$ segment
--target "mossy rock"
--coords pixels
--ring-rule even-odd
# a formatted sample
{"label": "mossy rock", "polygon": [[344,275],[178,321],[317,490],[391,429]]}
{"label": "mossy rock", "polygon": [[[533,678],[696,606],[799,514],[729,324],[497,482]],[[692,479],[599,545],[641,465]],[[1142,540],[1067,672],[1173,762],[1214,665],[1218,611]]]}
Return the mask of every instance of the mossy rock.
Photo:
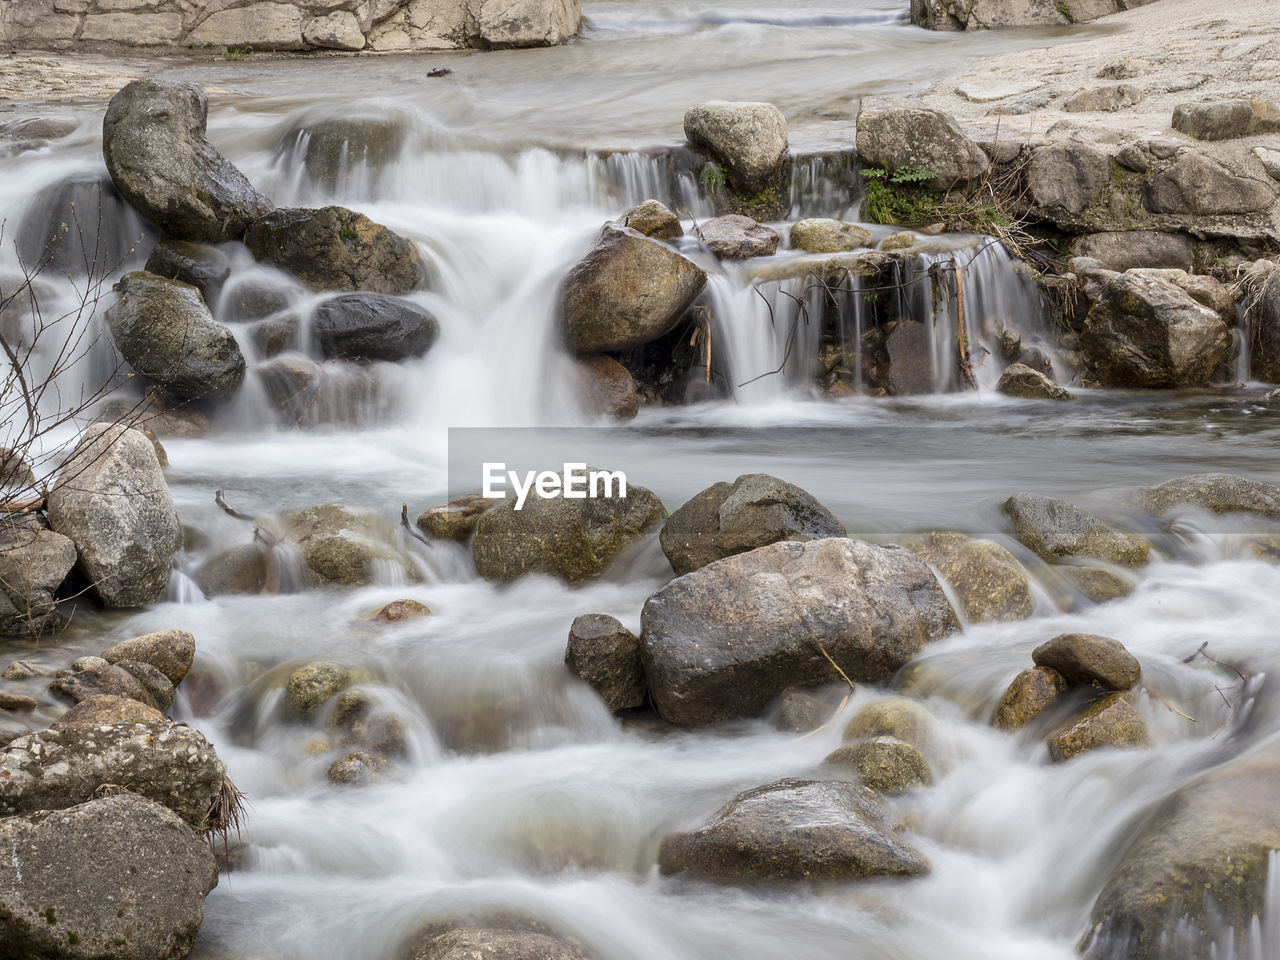
{"label": "mossy rock", "polygon": [[1135,708],[1132,693],[1115,693],[1096,702],[1064,723],[1046,738],[1050,757],[1055,763],[1064,762],[1091,750],[1105,747],[1128,748],[1144,748],[1150,746],[1151,742],[1147,725]]}
{"label": "mossy rock", "polygon": [[851,769],[866,787],[885,793],[896,793],[931,784],[932,778],[928,764],[922,753],[910,744],[891,736],[878,736],[841,747],[826,757],[825,763]]}
{"label": "mossy rock", "polygon": [[1010,684],[997,705],[992,720],[992,727],[1010,732],[1019,729],[1034,719],[1050,706],[1067,687],[1067,682],[1057,670],[1043,666],[1034,666],[1019,673]]}
{"label": "mossy rock", "polygon": [[897,698],[886,698],[867,704],[847,724],[843,733],[843,741],[848,742],[882,736],[893,737],[919,748],[927,744],[933,719],[925,709],[913,701]]}

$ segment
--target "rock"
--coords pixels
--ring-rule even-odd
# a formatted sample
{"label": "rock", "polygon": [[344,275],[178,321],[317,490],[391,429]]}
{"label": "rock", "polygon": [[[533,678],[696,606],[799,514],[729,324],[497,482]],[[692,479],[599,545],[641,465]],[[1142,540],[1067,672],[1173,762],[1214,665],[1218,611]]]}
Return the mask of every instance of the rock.
{"label": "rock", "polygon": [[141,271],[126,274],[116,285],[117,299],[105,313],[114,343],[132,368],[160,388],[167,397],[178,401],[199,400],[219,402],[231,399],[243,381],[246,363],[231,329],[214,320],[196,287]]}
{"label": "rock", "polygon": [[825,507],[801,488],[766,474],[748,474],[738,477],[732,484],[720,482],[694,496],[669,517],[660,534],[661,546],[677,575],[682,575],[720,559],[783,540],[803,541],[845,536],[845,529]]}
{"label": "rock", "polygon": [[1172,118],[1172,129],[1198,140],[1213,141],[1268,134],[1280,133],[1280,104],[1266,101],[1253,101],[1240,99],[1211,102],[1186,103],[1175,106]]}
{"label": "rock", "polygon": [[876,246],[877,250],[884,252],[898,252],[910,249],[915,246],[918,237],[910,231],[901,231],[883,238]]}
{"label": "rock", "polygon": [[128,790],[168,807],[196,831],[204,831],[214,799],[220,795],[227,771],[208,742],[198,730],[159,717],[112,723],[89,721],[66,723],[19,738],[0,750],[0,778],[6,785],[0,796],[0,815],[9,816],[44,810],[60,810],[91,799],[105,783]]}
{"label": "rock", "polygon": [[265,550],[256,543],[236,547],[216,555],[199,568],[195,576],[196,583],[207,597],[214,597],[226,594],[258,594],[264,591],[267,580],[267,556]]}
{"label": "rock", "polygon": [[889,393],[896,396],[934,393],[934,375],[930,359],[933,351],[932,331],[926,324],[904,318],[894,322],[885,339],[885,351],[889,361],[887,384]]}
{"label": "rock", "polygon": [[1075,239],[1071,246],[1072,256],[1096,259],[1108,270],[1123,272],[1133,268],[1172,268],[1190,270],[1194,260],[1194,245],[1187,235],[1148,231],[1121,231],[1089,234]]}
{"label": "rock", "polygon": [[1169,282],[1128,273],[1114,276],[1103,282],[1082,329],[1081,341],[1086,359],[1103,386],[1170,388],[1205,384],[1229,354],[1231,342],[1229,330],[1220,317]]}
{"label": "rock", "polygon": [[355,751],[344,755],[331,763],[326,773],[330,782],[339,785],[365,786],[387,765],[386,759],[364,751]]}
{"label": "rock", "polygon": [[4,710],[16,712],[28,712],[35,709],[39,705],[37,700],[24,695],[0,692],[0,710]]}
{"label": "rock", "polygon": [[[93,171],[84,171],[51,184],[34,194],[13,238],[21,255],[29,265],[44,264],[42,272],[47,277],[69,274],[79,279],[86,278],[86,264],[98,279],[117,271],[122,262],[132,254],[143,228],[136,214],[106,176]],[[11,304],[5,313],[10,313],[23,304]],[[35,291],[44,296],[38,284]],[[102,226],[99,230],[99,210]]]}
{"label": "rock", "polygon": [[431,348],[439,334],[439,323],[433,316],[414,304],[385,295],[366,293],[341,294],[325,301],[315,307],[311,327],[312,334],[319,342],[322,354],[329,359],[398,361],[424,354]]}
{"label": "rock", "polygon": [[274,2],[257,2],[234,8],[215,9],[188,34],[187,41],[193,47],[211,46],[232,48],[237,47],[277,50],[297,50],[303,48],[302,27],[303,13],[293,5]]}
{"label": "rock", "polygon": [[328,504],[310,507],[303,510],[285,512],[279,519],[287,538],[296,544],[311,578],[319,584],[366,585],[373,583],[380,560],[399,566],[408,580],[417,580],[417,574],[387,542],[391,535],[390,530],[382,527],[369,515],[353,511],[339,505]]}
{"label": "rock", "polygon": [[363,49],[366,44],[366,38],[360,27],[360,22],[352,12],[338,10],[321,17],[313,17],[302,24],[302,37],[305,43],[311,46],[327,49],[354,51]]}
{"label": "rock", "polygon": [[0,675],[0,679],[11,680],[22,680],[42,675],[46,672],[29,660],[16,660],[9,663]]}
{"label": "rock", "polygon": [[1006,395],[1024,399],[1075,400],[1075,395],[1055,383],[1045,374],[1022,363],[1013,363],[1004,370],[996,386],[997,391]]}
{"label": "rock", "polygon": [[152,443],[139,432],[118,425],[94,424],[86,429],[64,466],[47,501],[50,526],[76,543],[80,567],[100,601],[107,607],[131,607],[158,601],[166,595],[172,559],[182,543],[181,527]]}
{"label": "rock", "polygon": [[63,625],[64,619],[57,607],[56,594],[76,562],[76,548],[71,539],[50,530],[3,522],[0,526],[0,636],[33,636],[55,631]]}
{"label": "rock", "polygon": [[777,232],[748,217],[732,214],[703,221],[696,229],[696,234],[705,246],[720,259],[740,260],[774,255],[781,240]]}
{"label": "rock", "polygon": [[173,683],[155,666],[140,660],[120,659],[113,665],[131,674],[145,690],[151,702],[161,711],[167,711],[172,704],[175,692]]}
{"label": "rock", "polygon": [[606,354],[580,358],[577,362],[583,385],[584,408],[588,413],[622,421],[634,419],[639,409],[639,399],[632,374],[620,363]]}
{"label": "rock", "polygon": [[420,938],[408,955],[408,960],[588,960],[580,950],[546,934],[530,930],[517,930],[463,927],[427,938]]}
{"label": "rock", "polygon": [[706,283],[706,274],[691,261],[660,242],[629,229],[606,225],[593,249],[569,272],[561,291],[564,339],[569,349],[580,356],[639,347],[671,331]]}
{"label": "rock", "polygon": [[388,624],[411,621],[431,616],[432,612],[428,606],[418,601],[411,599],[400,599],[384,605],[373,617],[374,622],[380,624]]}
{"label": "rock", "polygon": [[1151,545],[1145,538],[1119,530],[1063,500],[1028,494],[1016,494],[1005,501],[1002,510],[1011,521],[1014,537],[1043,560],[1054,562],[1065,558],[1090,557],[1129,567],[1146,565]]}
{"label": "rock", "polygon": [[309,664],[293,672],[287,680],[285,690],[287,704],[293,712],[304,717],[310,716],[353,681],[353,675],[349,669],[335,663],[322,661]]}
{"label": "rock", "polygon": [[[0,859],[0,939],[11,956],[71,960],[181,960],[192,951],[203,918],[202,900],[217,883],[217,867],[211,848],[166,807],[131,793],[92,800],[54,813],[46,811],[0,821],[0,838],[7,855]],[[98,895],[86,895],[86,870],[90,870]]]}
{"label": "rock", "polygon": [[130,82],[111,99],[103,121],[103,155],[114,184],[131,205],[174,239],[214,243],[240,239],[249,224],[272,211],[272,204],[205,139],[208,104],[204,93],[194,84],[149,79]]}
{"label": "rock", "polygon": [[927,711],[915,702],[898,698],[886,698],[873,701],[862,708],[849,722],[843,731],[842,738],[845,743],[882,736],[889,736],[920,748],[926,746],[932,721]]}
{"label": "rock", "polygon": [[1085,566],[1068,566],[1057,569],[1071,587],[1093,603],[1102,603],[1130,595],[1136,586],[1133,581],[1111,570],[1099,567]]}
{"label": "rock", "polygon": [[684,235],[679,218],[663,204],[655,200],[647,200],[623,212],[616,222],[618,226],[632,229],[647,237],[662,240],[673,240]]}
{"label": "rock", "polygon": [[916,747],[890,736],[878,736],[843,746],[832,753],[823,762],[828,764],[851,767],[865,786],[883,793],[897,793],[933,783],[926,759]]}
{"label": "rock", "polygon": [[613,617],[600,614],[587,614],[576,617],[570,628],[565,663],[571,673],[583,680],[596,691],[609,709],[614,712],[645,706],[648,698],[639,648],[639,639]]}
{"label": "rock", "polygon": [[1238,512],[1255,513],[1271,519],[1280,519],[1280,486],[1228,474],[1200,474],[1172,479],[1154,487],[1142,490],[1139,499],[1146,510],[1157,516],[1167,513],[1176,506],[1187,504],[1215,514]]}
{"label": "rock", "polygon": [[62,139],[74,133],[80,127],[80,120],[70,116],[54,116],[52,117],[27,117],[0,123],[0,140],[22,143],[35,143]]}
{"label": "rock", "polygon": [[262,320],[253,323],[248,329],[247,333],[262,359],[270,359],[288,350],[297,349],[301,327],[301,319],[296,312]]}
{"label": "rock", "polygon": [[278,210],[254,222],[245,233],[244,242],[256,259],[285,270],[313,289],[321,291],[365,291],[396,296],[407,294],[425,286],[428,280],[428,267],[415,244],[358,213],[336,205],[318,209],[296,208]]}
{"label": "rock", "polygon": [[121,667],[108,664],[104,666],[89,666],[67,676],[54,680],[49,687],[50,691],[72,703],[77,703],[88,698],[103,695],[121,696],[136,700],[148,706],[158,706],[142,683],[129,672]]}
{"label": "rock", "polygon": [[1050,759],[1056,763],[1065,762],[1087,751],[1104,747],[1146,747],[1151,744],[1146,724],[1133,705],[1132,693],[1114,693],[1097,702],[1069,720],[1051,734],[1047,740]]}
{"label": "rock", "polygon": [[871,246],[872,237],[869,231],[856,225],[833,219],[821,218],[809,218],[798,221],[791,226],[789,238],[791,247],[815,254],[844,252]]}
{"label": "rock", "polygon": [[294,304],[293,292],[291,288],[282,286],[278,279],[244,280],[237,278],[237,282],[229,289],[226,299],[230,318],[238,322],[247,322],[263,319],[290,309]]}
{"label": "rock", "polygon": [[1136,85],[1123,83],[1098,87],[1080,91],[1063,103],[1062,109],[1067,112],[1113,112],[1135,105],[1143,99],[1143,90]]}
{"label": "rock", "polygon": [[696,725],[760,715],[770,702],[788,687],[838,680],[827,653],[852,681],[882,682],[919,652],[924,645],[957,629],[955,614],[925,563],[905,549],[839,538],[803,542],[775,543],[713,563],[673,581],[646,600],[642,615],[642,657],[651,695],[661,716],[671,724]]}
{"label": "rock", "polygon": [[[111,665],[104,658],[97,656],[83,656],[72,661],[69,672],[76,673],[86,670],[107,667]],[[60,677],[68,675],[68,671],[58,671],[55,675]]]}
{"label": "rock", "polygon": [[1264,147],[1256,147],[1253,152],[1261,162],[1266,172],[1272,179],[1280,180],[1280,150],[1271,149]]}
{"label": "rock", "polygon": [[1093,906],[1092,928],[1081,948],[1087,960],[1154,960],[1170,956],[1171,943],[1180,951],[1187,944],[1186,956],[1210,956],[1204,949],[1210,943],[1247,943],[1266,909],[1269,864],[1280,845],[1280,824],[1275,817],[1275,785],[1280,773],[1273,753],[1251,754],[1219,767],[1191,781],[1159,804],[1118,862]]}
{"label": "rock", "polygon": [[1036,666],[1022,670],[1010,684],[997,705],[992,720],[992,726],[999,730],[1013,731],[1021,728],[1041,714],[1067,687],[1067,681],[1053,668],[1042,666]]}
{"label": "rock", "polygon": [[505,583],[529,574],[547,574],[575,584],[599,577],[626,548],[656,528],[667,516],[661,501],[646,488],[627,483],[625,496],[590,496],[579,499],[529,497],[520,511],[515,509],[516,500],[509,498],[483,513],[476,524],[472,538],[472,552],[479,573],[487,579]]}
{"label": "rock", "polygon": [[64,713],[52,726],[52,730],[64,730],[76,725],[108,725],[129,724],[137,722],[164,721],[164,716],[158,709],[133,698],[115,695],[95,695],[80,701]]}
{"label": "rock", "polygon": [[726,882],[801,880],[833,881],[882,876],[920,876],[928,873],[928,864],[920,854],[893,833],[887,810],[870,789],[847,782],[785,779],[740,794],[718,811],[708,824],[693,832],[670,834],[662,839],[657,860],[663,875],[685,874],[702,879]]}
{"label": "rock", "polygon": [[903,169],[932,172],[933,179],[919,181],[920,186],[935,190],[945,190],[974,183],[986,174],[990,166],[988,158],[978,145],[963,133],[953,118],[939,111],[912,106],[902,107],[871,105],[871,100],[864,100],[857,119],[856,142],[858,160],[865,167],[884,167],[891,175]]}
{"label": "rock", "polygon": [[916,554],[937,571],[954,592],[962,607],[965,618],[972,623],[1020,620],[1031,616],[1033,608],[1027,571],[1007,549],[990,540],[976,540],[962,533],[934,532],[907,538],[902,545]]}
{"label": "rock", "polygon": [[750,195],[758,194],[774,184],[787,152],[788,144],[786,122],[778,108],[771,103],[709,101],[690,108],[684,115],[684,133],[689,142],[708,151],[725,172],[728,183],[737,192]]}
{"label": "rock", "polygon": [[1230,327],[1236,325],[1238,319],[1235,301],[1227,287],[1215,278],[1207,275],[1192,275],[1181,269],[1136,269],[1129,271],[1131,274],[1150,279],[1160,280],[1171,283],[1188,294],[1196,302],[1212,310]]}
{"label": "rock", "polygon": [[471,8],[476,19],[479,35],[478,39],[473,37],[469,42],[484,49],[498,49],[549,46],[566,43],[578,34],[580,25],[580,3],[576,0],[520,0],[506,4],[478,4]]}
{"label": "rock", "polygon": [[1131,688],[1139,681],[1141,673],[1139,662],[1119,642],[1109,638],[1090,634],[1072,633],[1060,635],[1034,649],[1032,656],[1033,662],[1038,666],[1055,670],[1070,684],[1094,685],[1106,690],[1121,691]]}
{"label": "rock", "polygon": [[1201,153],[1186,150],[1168,169],[1151,180],[1145,189],[1145,206],[1154,214],[1188,214],[1205,215],[1244,214],[1264,210],[1270,206],[1276,195],[1275,184],[1237,175],[1217,161]]}
{"label": "rock", "polygon": [[1094,147],[1077,141],[1059,141],[1038,148],[1033,155],[1026,173],[1028,195],[1031,202],[1051,215],[1074,215],[1082,212],[1095,201],[1110,182],[1110,161],[1106,154]]}
{"label": "rock", "polygon": [[254,369],[274,409],[291,425],[301,422],[316,399],[325,373],[320,365],[303,356],[291,355],[279,357]]}
{"label": "rock", "polygon": [[496,505],[497,501],[485,497],[480,494],[471,494],[442,505],[429,508],[419,515],[416,522],[418,527],[426,534],[433,538],[464,542],[469,538],[480,516],[487,510]]}
{"label": "rock", "polygon": [[969,3],[957,4],[948,0],[912,0],[910,14],[912,23],[934,30],[974,30],[1037,26],[1064,26],[1075,23],[1084,23],[1105,15],[1143,5],[1152,0],[975,0]]}
{"label": "rock", "polygon": [[206,304],[214,302],[223,284],[230,276],[230,263],[225,255],[218,249],[202,244],[179,240],[163,239],[155,246],[146,262],[145,271],[165,279],[174,280],[197,288]]}
{"label": "rock", "polygon": [[777,729],[795,733],[807,733],[818,729],[831,719],[834,712],[833,705],[827,702],[821,697],[803,688],[789,688],[781,695],[776,722]]}

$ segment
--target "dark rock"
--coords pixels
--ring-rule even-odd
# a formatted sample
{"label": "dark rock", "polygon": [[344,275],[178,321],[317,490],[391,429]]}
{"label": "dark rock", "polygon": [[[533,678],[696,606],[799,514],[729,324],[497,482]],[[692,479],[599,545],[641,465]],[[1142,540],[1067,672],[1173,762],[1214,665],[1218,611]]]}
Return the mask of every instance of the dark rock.
{"label": "dark rock", "polygon": [[831,719],[834,712],[834,705],[829,703],[821,697],[803,688],[789,688],[783,692],[779,703],[776,725],[780,730],[796,733],[807,733],[818,729]]}
{"label": "dark rock", "polygon": [[430,537],[458,542],[464,542],[470,537],[480,516],[498,502],[478,494],[471,494],[442,505],[429,508],[419,515],[416,522],[418,527]]}
{"label": "dark rock", "polygon": [[990,164],[986,155],[977,144],[963,133],[953,118],[939,111],[911,106],[891,106],[871,105],[864,100],[857,119],[856,141],[858,160],[864,167],[884,167],[892,174],[903,168],[930,171],[934,179],[920,182],[921,186],[937,190],[946,190],[976,182],[988,171]]}
{"label": "dark rock", "polygon": [[258,594],[264,591],[267,580],[267,558],[265,550],[257,544],[248,544],[225,551],[215,556],[200,567],[195,576],[196,583],[208,598],[228,594]]}
{"label": "dark rock", "polygon": [[311,333],[319,342],[323,355],[330,359],[399,361],[427,353],[439,335],[439,324],[433,316],[414,304],[391,297],[368,293],[350,293],[331,298],[317,306],[313,315]]}
{"label": "dark rock", "polygon": [[167,239],[159,242],[153,249],[146,263],[145,271],[166,279],[176,280],[197,288],[206,303],[213,303],[223,284],[230,275],[230,263],[219,249],[187,241]]}
{"label": "dark rock", "polygon": [[1070,684],[1095,685],[1107,690],[1122,691],[1132,687],[1140,680],[1141,671],[1139,663],[1123,645],[1113,639],[1089,634],[1072,633],[1060,635],[1034,649],[1032,658],[1035,665],[1055,670]]}
{"label": "dark rock", "polygon": [[264,359],[270,359],[286,351],[298,348],[301,319],[297,313],[290,313],[257,321],[248,328],[248,336],[256,348],[260,357]]}
{"label": "dark rock", "polygon": [[40,704],[33,698],[18,694],[0,692],[0,710],[4,710],[16,712],[28,712],[33,710]]}
{"label": "dark rock", "polygon": [[960,602],[966,619],[973,623],[1019,620],[1031,616],[1033,608],[1027,571],[1008,550],[991,540],[976,540],[962,533],[948,532],[933,532],[908,538],[901,544],[931,565],[951,587]]}
{"label": "dark rock", "polygon": [[613,617],[600,614],[587,614],[576,617],[570,628],[565,663],[569,670],[593,688],[611,711],[643,707],[648,699],[639,647],[639,639]]}
{"label": "dark rock", "polygon": [[618,420],[633,420],[639,409],[639,398],[633,376],[621,363],[606,354],[578,359],[577,363],[583,386],[584,407],[588,413]]}
{"label": "dark rock", "polygon": [[281,285],[260,280],[249,279],[234,283],[226,296],[229,315],[229,319],[239,322],[249,322],[263,319],[286,310],[294,305],[294,300],[289,290]]}
{"label": "dark rock", "polygon": [[1055,763],[1064,762],[1090,750],[1106,747],[1137,748],[1150,746],[1150,738],[1146,724],[1134,707],[1132,693],[1113,693],[1067,721],[1047,738],[1050,759]]}
{"label": "dark rock", "polygon": [[1049,667],[1035,666],[1021,671],[1010,684],[998,703],[992,719],[992,726],[999,730],[1013,731],[1019,729],[1040,715],[1067,687],[1067,681],[1055,670]]}
{"label": "dark rock", "polygon": [[1276,133],[1280,133],[1280,104],[1266,101],[1236,100],[1190,103],[1177,105],[1172,116],[1172,129],[1199,140],[1212,141]]}
{"label": "dark rock", "polygon": [[787,151],[788,144],[786,123],[780,111],[772,103],[709,101],[690,108],[685,114],[683,124],[685,136],[691,144],[706,149],[724,169],[730,186],[736,191],[747,194],[756,194],[774,183]]}
{"label": "dark rock", "polygon": [[58,630],[65,620],[57,609],[56,593],[76,563],[76,548],[72,540],[50,530],[9,523],[0,523],[0,636],[38,635]]}
{"label": "dark rock", "polygon": [[885,340],[885,349],[889,363],[887,383],[888,390],[892,395],[901,396],[932,393],[935,387],[934,373],[930,361],[932,353],[932,337],[930,329],[924,323],[902,318],[894,323]]}
{"label": "dark rock", "polygon": [[407,134],[406,118],[395,115],[370,116],[326,118],[305,123],[285,136],[284,143],[305,144],[303,163],[310,179],[330,190],[347,183],[358,170],[377,182],[385,168],[400,156]]}
{"label": "dark rock", "polygon": [[279,357],[255,368],[255,372],[275,410],[291,425],[302,420],[317,397],[324,374],[320,365],[303,356],[291,355]]}
{"label": "dark rock", "polygon": [[1043,560],[1054,562],[1066,558],[1091,557],[1128,567],[1138,567],[1147,564],[1151,544],[1145,538],[1119,530],[1063,500],[1027,494],[1017,494],[1007,499],[1002,510],[1012,523],[1014,537]]}
{"label": "dark rock", "polygon": [[1238,512],[1256,513],[1271,519],[1280,519],[1280,486],[1247,478],[1225,474],[1200,474],[1173,479],[1141,492],[1140,501],[1147,510],[1155,515],[1162,515],[1179,505],[1191,505],[1215,514]]}
{"label": "dark rock", "polygon": [[92,174],[78,174],[44,188],[33,198],[16,232],[17,249],[29,267],[43,263],[50,276],[67,274],[79,278],[86,276],[86,264],[92,269],[95,277],[103,277],[118,270],[131,255],[145,229],[138,217],[108,178]]}
{"label": "dark rock", "polygon": [[740,260],[758,257],[770,256],[776,252],[780,239],[776,231],[748,217],[732,214],[703,221],[696,229],[697,236],[708,249],[720,259]]}

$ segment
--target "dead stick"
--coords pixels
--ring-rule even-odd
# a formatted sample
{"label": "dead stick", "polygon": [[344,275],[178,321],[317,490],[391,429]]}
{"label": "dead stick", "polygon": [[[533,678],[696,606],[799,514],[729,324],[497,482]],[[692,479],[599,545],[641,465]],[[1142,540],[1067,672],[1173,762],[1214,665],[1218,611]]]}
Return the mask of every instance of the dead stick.
{"label": "dead stick", "polygon": [[257,525],[252,518],[238,511],[227,503],[222,490],[217,490],[215,494],[215,503],[227,514],[237,519],[254,524],[254,530],[255,538],[260,539],[269,550],[273,548],[279,544],[279,538]]}
{"label": "dead stick", "polygon": [[431,545],[431,540],[409,522],[407,508],[407,503],[402,502],[401,519],[401,524],[414,538],[427,545]]}

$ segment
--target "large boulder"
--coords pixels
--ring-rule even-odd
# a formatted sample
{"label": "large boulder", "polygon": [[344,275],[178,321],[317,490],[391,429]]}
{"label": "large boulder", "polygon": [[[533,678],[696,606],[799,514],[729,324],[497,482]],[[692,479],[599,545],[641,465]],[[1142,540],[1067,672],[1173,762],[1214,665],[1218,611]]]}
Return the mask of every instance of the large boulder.
{"label": "large boulder", "polygon": [[1144,537],[1117,529],[1064,500],[1029,494],[1015,494],[1004,503],[1002,509],[1011,522],[1013,537],[1045,561],[1054,562],[1070,558],[1094,558],[1127,567],[1140,567],[1148,562],[1150,543]]}
{"label": "large boulder", "polygon": [[472,553],[480,574],[491,581],[508,582],[528,574],[548,574],[575,584],[600,576],[625,549],[656,528],[667,516],[659,497],[643,487],[627,483],[625,495],[589,496],[580,498],[542,497],[533,492],[518,510],[516,499],[509,498],[481,515],[472,535]]}
{"label": "large boulder", "polygon": [[1172,283],[1132,273],[1115,275],[1103,282],[1081,332],[1081,342],[1087,363],[1106,387],[1178,387],[1204,385],[1228,356],[1231,345],[1230,333],[1222,318]]}
{"label": "large boulder", "polygon": [[87,718],[70,716],[49,729],[18,738],[0,750],[0,815],[6,816],[66,808],[91,799],[104,784],[126,789],[168,807],[197,832],[207,828],[210,811],[224,784],[227,771],[211,744],[196,729],[149,714],[113,722],[91,713]]}
{"label": "large boulder", "polygon": [[663,240],[673,240],[685,235],[679,217],[660,201],[650,199],[642,202],[628,209],[615,222],[618,226],[631,228],[648,237]]}
{"label": "large boulder", "polygon": [[233,396],[243,382],[246,362],[231,329],[213,319],[197,287],[142,271],[127,273],[116,285],[117,299],[105,313],[114,343],[132,368],[160,388],[166,396],[179,401],[191,400],[224,401]]}
{"label": "large boulder", "polygon": [[75,543],[67,537],[35,525],[11,522],[0,525],[0,636],[33,636],[57,630],[64,623],[56,604],[56,593],[77,561]]}
{"label": "large boulder", "polygon": [[1280,103],[1239,99],[1188,103],[1175,106],[1172,118],[1173,129],[1196,139],[1205,141],[1230,139],[1258,135],[1280,133]]}
{"label": "large boulder", "polygon": [[130,82],[110,100],[103,122],[103,156],[116,188],[139,212],[175,239],[208,242],[239,240],[250,223],[272,211],[272,204],[205,139],[208,104],[205,95],[196,84],[149,79]]}
{"label": "large boulder", "polygon": [[1178,269],[1190,270],[1194,262],[1194,245],[1190,238],[1182,234],[1166,233],[1154,231],[1121,231],[1089,234],[1075,239],[1070,246],[1074,257],[1085,257],[1097,260],[1108,270],[1122,272],[1134,268]]}
{"label": "large boulder", "polygon": [[948,31],[994,29],[1041,26],[1062,26],[1090,21],[1099,17],[1142,5],[1153,0],[970,0],[961,4],[951,0],[912,0],[910,10],[911,23],[928,29]]}
{"label": "large boulder", "polygon": [[1002,374],[996,386],[997,391],[1002,394],[1023,399],[1071,400],[1075,398],[1071,392],[1058,385],[1042,372],[1023,363],[1012,363]]}
{"label": "large boulder", "polygon": [[642,611],[642,656],[652,698],[663,719],[684,726],[757,716],[787,687],[840,680],[832,661],[853,681],[882,682],[913,658],[927,642],[949,634],[958,627],[955,614],[926,563],[899,546],[879,546],[841,537],[804,542],[780,542],[721,560],[675,580],[649,598]]}
{"label": "large boulder", "polygon": [[611,711],[642,707],[647,703],[648,697],[639,648],[639,639],[613,617],[601,614],[585,614],[575,618],[570,628],[565,657],[566,668],[594,689]]}
{"label": "large boulder", "polygon": [[858,225],[827,218],[809,218],[798,221],[792,225],[789,235],[790,243],[793,248],[816,254],[846,252],[870,246],[872,241],[871,233]]}
{"label": "large boulder", "polygon": [[1009,551],[993,541],[976,539],[957,532],[932,532],[908,538],[901,544],[929,563],[953,590],[967,620],[974,623],[1020,620],[1029,617],[1034,612],[1028,573]]}
{"label": "large boulder", "polygon": [[1277,196],[1275,183],[1239,175],[1215,159],[1195,151],[1184,151],[1169,168],[1151,180],[1146,186],[1144,201],[1147,209],[1156,214],[1184,214],[1207,215],[1244,214],[1266,210]]}
{"label": "large boulder", "polygon": [[786,779],[739,794],[704,826],[692,832],[667,835],[661,842],[658,859],[661,872],[718,881],[839,881],[881,876],[922,876],[930,869],[925,858],[894,833],[888,810],[869,788],[847,782]]}
{"label": "large boulder", "polygon": [[108,607],[133,607],[157,601],[166,595],[173,556],[182,544],[182,529],[152,443],[142,432],[119,425],[93,424],[83,434],[64,466],[47,501],[51,529],[75,541],[80,568],[101,602]]}
{"label": "large boulder", "polygon": [[1026,178],[1028,199],[1047,216],[1052,218],[1080,214],[1098,198],[1110,181],[1110,160],[1104,152],[1088,144],[1072,140],[1052,143],[1038,148],[1033,155],[1027,169]]}
{"label": "large boulder", "polygon": [[357,212],[339,206],[329,206],[320,209],[298,208],[279,209],[253,223],[245,232],[244,241],[255,258],[285,270],[315,290],[328,291],[366,291],[391,295],[403,295],[425,286],[429,278],[428,266],[414,243]]}
{"label": "large boulder", "polygon": [[715,561],[783,540],[803,541],[845,536],[845,528],[823,505],[801,488],[767,474],[748,474],[738,477],[733,483],[719,482],[697,494],[669,517],[660,534],[661,546],[677,575],[683,575]]}
{"label": "large boulder", "polygon": [[934,189],[945,190],[974,183],[988,171],[990,164],[986,154],[962,132],[953,118],[939,111],[916,106],[882,105],[865,100],[857,118],[856,142],[858,159],[866,167],[881,167],[892,175],[903,169],[913,170],[923,177],[932,173],[932,178],[918,180],[919,184]]}
{"label": "large boulder", "polygon": [[385,295],[368,293],[347,293],[325,300],[316,308],[312,318],[311,333],[319,342],[323,356],[333,359],[397,361],[425,354],[431,347],[439,335],[439,324],[431,314],[412,303]]}
{"label": "large boulder", "polygon": [[774,183],[787,151],[788,143],[786,122],[778,108],[771,103],[709,101],[690,108],[684,116],[684,133],[689,142],[708,151],[725,172],[728,183],[736,191],[746,194],[757,194]]}
{"label": "large boulder", "polygon": [[164,806],[132,793],[100,798],[65,809],[0,820],[0,843],[7,854],[0,859],[0,940],[7,956],[53,960],[183,960],[192,950],[203,919],[202,900],[217,883],[217,865],[211,849],[182,820]]}
{"label": "large boulder", "polygon": [[1190,505],[1215,514],[1242,512],[1258,514],[1274,520],[1280,520],[1280,486],[1239,476],[1224,474],[1199,474],[1174,479],[1141,491],[1139,499],[1143,506],[1154,515],[1163,515],[1179,505]]}
{"label": "large boulder", "polygon": [[302,122],[285,133],[280,143],[287,160],[295,160],[297,149],[303,152],[303,163],[309,179],[331,190],[346,183],[357,173],[377,183],[385,168],[399,157],[408,133],[408,119],[406,115],[383,111],[375,107],[371,115],[327,117]]}
{"label": "large boulder", "polygon": [[639,347],[669,332],[701,291],[707,280],[705,272],[675,250],[630,228],[606,224],[592,250],[568,273],[561,292],[564,340],[568,348],[580,356]]}
{"label": "large boulder", "polygon": [[1082,951],[1088,960],[1152,960],[1171,956],[1209,958],[1211,943],[1242,943],[1267,907],[1269,866],[1273,851],[1280,850],[1280,819],[1275,816],[1277,789],[1280,785],[1280,763],[1272,750],[1239,758],[1190,782],[1163,801],[1122,856],[1093,906],[1091,930]]}

